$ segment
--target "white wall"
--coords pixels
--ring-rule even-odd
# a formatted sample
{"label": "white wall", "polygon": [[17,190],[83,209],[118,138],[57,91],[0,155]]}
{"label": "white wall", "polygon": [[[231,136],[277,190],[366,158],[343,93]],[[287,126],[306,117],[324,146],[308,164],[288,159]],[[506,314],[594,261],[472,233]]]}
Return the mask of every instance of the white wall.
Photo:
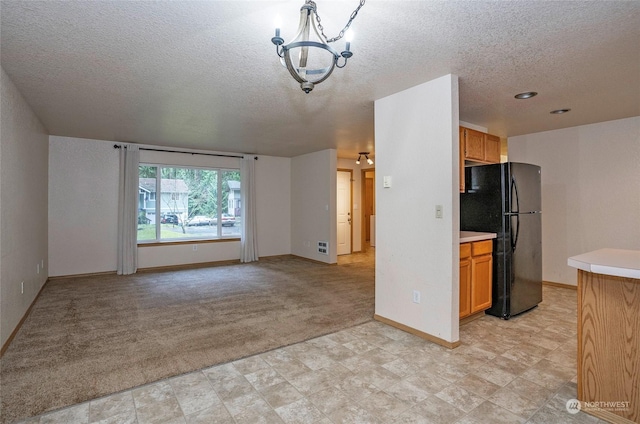
{"label": "white wall", "polygon": [[[459,278],[459,207],[458,184],[459,149],[458,114],[458,81],[456,76],[448,75],[376,101],[375,107],[376,167],[376,314],[449,342],[458,342]],[[435,205],[443,205],[444,219],[435,219]],[[421,304],[412,303],[413,290],[421,291]],[[392,188],[383,188],[383,179],[388,175],[392,180]]]}
{"label": "white wall", "polygon": [[[52,136],[50,140],[49,205],[49,251],[51,266],[50,275],[56,276],[115,271],[117,262],[117,194],[119,161],[117,150],[113,148],[113,142]],[[290,254],[290,159],[260,156],[256,166],[258,243],[260,256]],[[195,252],[192,244],[138,247],[138,267],[145,268],[240,259],[240,241],[198,243]],[[239,159],[208,156],[141,151],[141,162],[195,166],[239,168]]]}
{"label": "white wall", "polygon": [[[0,296],[0,345],[4,345],[46,281],[49,264],[47,254],[47,177],[48,135],[45,129],[3,69],[0,78],[1,101],[0,144]],[[24,294],[20,288],[24,281]],[[44,263],[44,269],[37,267]]]}
{"label": "white wall", "polygon": [[[362,200],[362,170],[367,169],[375,169],[375,165],[369,165],[363,160],[359,166],[355,162],[355,158],[337,158],[337,168],[342,169],[349,169],[353,171],[352,178],[352,197],[353,201],[352,222],[353,241],[352,246],[352,252],[358,252],[362,251],[362,209],[363,205]],[[375,159],[374,157],[370,155],[371,159]]]}
{"label": "white wall", "polygon": [[[327,263],[337,263],[336,249],[337,231],[336,221],[337,189],[337,159],[336,150],[329,149],[292,158],[291,167],[291,254]],[[317,252],[317,241],[329,241],[329,256]]]}
{"label": "white wall", "polygon": [[288,254],[292,253],[291,246],[291,158],[260,156],[256,166],[256,194],[257,216],[258,242],[259,256],[270,256]]}
{"label": "white wall", "polygon": [[543,279],[547,281],[576,285],[576,269],[567,266],[567,257],[603,248],[612,248],[640,250],[640,116],[625,119],[514,137],[508,139],[508,155],[510,161],[525,162],[540,165],[542,170],[542,223]]}
{"label": "white wall", "polygon": [[117,217],[119,160],[117,151],[111,142],[65,137],[51,136],[49,140],[49,246],[50,276],[55,276],[115,271],[117,260]]}

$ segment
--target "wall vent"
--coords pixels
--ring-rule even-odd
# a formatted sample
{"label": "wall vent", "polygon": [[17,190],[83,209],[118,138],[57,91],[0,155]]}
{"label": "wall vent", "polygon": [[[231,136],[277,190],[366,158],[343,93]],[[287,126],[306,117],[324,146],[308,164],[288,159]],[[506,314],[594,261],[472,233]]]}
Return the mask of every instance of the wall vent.
{"label": "wall vent", "polygon": [[318,241],[317,246],[318,253],[326,255],[330,254],[329,253],[328,242],[324,241]]}

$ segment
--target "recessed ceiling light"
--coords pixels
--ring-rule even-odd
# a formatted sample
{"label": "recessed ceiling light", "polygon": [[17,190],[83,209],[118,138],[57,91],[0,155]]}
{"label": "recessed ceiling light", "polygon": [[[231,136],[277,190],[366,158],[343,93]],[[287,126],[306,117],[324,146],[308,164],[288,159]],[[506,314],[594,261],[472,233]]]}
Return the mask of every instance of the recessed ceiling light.
{"label": "recessed ceiling light", "polygon": [[570,111],[572,109],[566,108],[564,109],[560,109],[554,110],[549,113],[553,114],[562,114]]}
{"label": "recessed ceiling light", "polygon": [[531,91],[530,92],[526,92],[520,93],[514,96],[517,99],[528,99],[533,97],[537,95],[539,93]]}

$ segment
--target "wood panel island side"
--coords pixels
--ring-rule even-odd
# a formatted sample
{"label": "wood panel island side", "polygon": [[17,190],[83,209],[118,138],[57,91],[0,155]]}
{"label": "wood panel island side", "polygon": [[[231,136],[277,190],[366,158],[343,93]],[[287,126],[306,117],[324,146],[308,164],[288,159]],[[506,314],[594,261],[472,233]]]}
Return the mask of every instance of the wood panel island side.
{"label": "wood panel island side", "polygon": [[582,411],[614,423],[640,423],[640,251],[613,249],[602,249],[569,258],[568,265],[578,269],[578,355],[577,360],[578,398]]}

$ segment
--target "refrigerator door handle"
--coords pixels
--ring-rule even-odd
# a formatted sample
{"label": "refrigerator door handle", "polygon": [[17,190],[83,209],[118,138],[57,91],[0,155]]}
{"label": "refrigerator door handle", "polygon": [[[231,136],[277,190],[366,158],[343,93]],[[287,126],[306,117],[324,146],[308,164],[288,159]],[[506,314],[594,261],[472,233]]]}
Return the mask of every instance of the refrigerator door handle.
{"label": "refrigerator door handle", "polygon": [[[515,213],[519,213],[519,198],[517,184],[516,180],[514,176],[512,176],[511,181],[511,189],[512,195],[515,194],[515,196],[512,196],[511,205],[510,204],[511,211],[509,212]],[[515,197],[516,207],[515,212],[513,209],[513,200]]]}
{"label": "refrigerator door handle", "polygon": [[[512,175],[511,182],[511,191],[514,195],[515,193],[516,209],[515,211],[512,210],[510,215],[515,215],[516,219],[516,227],[515,240],[513,235],[513,231],[511,228],[511,235],[512,251],[515,252],[518,240],[519,232],[520,221],[519,212],[519,198],[518,194],[517,183],[514,177]],[[513,209],[512,206],[514,205],[510,205],[511,209]]]}

